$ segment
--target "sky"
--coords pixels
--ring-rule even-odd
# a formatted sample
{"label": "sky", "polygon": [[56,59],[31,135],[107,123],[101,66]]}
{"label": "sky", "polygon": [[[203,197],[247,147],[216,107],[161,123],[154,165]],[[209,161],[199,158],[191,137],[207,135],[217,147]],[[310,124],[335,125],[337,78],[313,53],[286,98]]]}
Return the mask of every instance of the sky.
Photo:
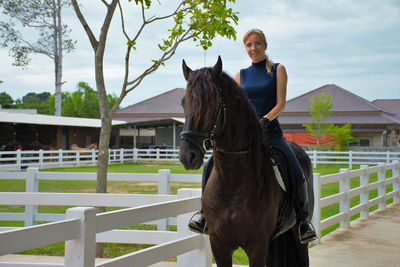
{"label": "sky", "polygon": [[[333,0],[329,1],[311,0],[236,0],[236,3],[228,5],[238,13],[239,21],[235,27],[237,32],[236,41],[226,39],[219,37],[213,40],[213,46],[205,52],[190,40],[179,47],[175,55],[163,66],[157,72],[147,76],[141,84],[124,98],[121,107],[125,107],[176,88],[185,88],[186,84],[182,74],[182,58],[193,69],[214,65],[219,54],[222,58],[224,71],[233,77],[235,73],[251,64],[242,43],[242,38],[245,32],[253,28],[258,28],[264,31],[268,42],[267,54],[274,61],[284,65],[288,74],[287,100],[291,99],[327,84],[335,84],[369,101],[377,99],[400,99],[400,0]],[[13,59],[8,54],[8,50],[0,47],[0,92],[5,91],[15,99],[20,98],[30,92],[40,93],[46,91],[54,94],[54,62],[44,55],[33,55],[31,63],[24,69],[12,66]],[[63,55],[63,91],[75,91],[78,82],[83,81],[95,89],[93,50],[85,33],[72,8],[64,10],[63,23],[68,24],[72,31],[71,36],[77,43],[75,51]],[[107,92],[119,96],[124,74],[124,58],[126,41],[121,33],[121,23],[118,11],[114,16],[107,43],[104,65]],[[133,54],[130,69],[132,79],[150,65],[152,60],[160,54],[157,45],[166,34],[168,23],[146,27],[137,44],[137,51]],[[87,0],[81,1],[82,11],[97,37],[105,14],[105,9],[100,1]],[[129,35],[135,35],[141,22],[140,12],[133,2],[122,1],[125,12],[125,24]],[[179,0],[153,1],[154,8],[150,9],[148,15],[162,15],[176,7]],[[33,31],[28,31],[28,35],[34,39]]]}

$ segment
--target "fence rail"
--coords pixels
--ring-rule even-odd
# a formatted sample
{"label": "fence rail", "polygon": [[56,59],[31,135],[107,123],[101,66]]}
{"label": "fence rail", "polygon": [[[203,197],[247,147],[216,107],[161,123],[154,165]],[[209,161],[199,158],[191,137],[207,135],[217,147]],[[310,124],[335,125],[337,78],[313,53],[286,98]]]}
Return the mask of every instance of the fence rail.
{"label": "fence rail", "polygon": [[[39,213],[36,205],[49,205],[72,206],[96,206],[119,207],[130,207],[142,205],[152,204],[175,199],[177,197],[170,194],[170,182],[201,182],[201,174],[173,174],[168,170],[161,170],[157,173],[108,173],[108,181],[154,182],[158,185],[158,195],[130,194],[93,194],[89,195],[80,193],[64,193],[62,199],[58,193],[39,193],[39,180],[69,180],[96,181],[96,173],[55,172],[40,172],[38,168],[28,168],[26,172],[0,172],[0,180],[5,179],[13,179],[26,180],[26,193],[20,192],[4,192],[0,193],[0,205],[22,205],[26,204],[25,213],[0,213],[0,220],[6,220],[25,221],[25,226],[29,226],[34,225],[36,221],[55,221],[66,218],[64,214],[57,214]],[[157,224],[159,230],[166,230],[169,225],[176,225],[176,218],[171,217],[167,219],[148,223],[153,224]]]}
{"label": "fence rail", "polygon": [[[378,205],[378,209],[385,209],[387,201],[399,202],[400,192],[400,180],[399,169],[400,163],[397,161],[390,164],[379,164],[378,166],[370,167],[367,165],[361,165],[361,168],[357,170],[340,169],[340,173],[321,176],[318,174],[314,174],[314,197],[315,201],[313,223],[317,231],[318,236],[321,236],[321,231],[331,226],[339,223],[341,228],[349,228],[350,224],[350,218],[355,215],[359,214],[361,218],[368,218],[371,208]],[[339,192],[335,194],[321,198],[321,187],[333,183],[339,183]],[[327,218],[321,219],[321,210],[335,204],[339,204],[339,213]],[[371,198],[370,193],[375,190],[376,197]],[[350,181],[358,186],[352,187]],[[373,179],[371,177],[375,175],[377,178]],[[355,204],[351,205],[352,199]],[[392,175],[389,177],[385,176]]]}
{"label": "fence rail", "polygon": [[[64,265],[56,264],[46,264],[46,266],[68,266],[79,267],[102,266],[147,266],[178,255],[178,266],[186,266],[193,258],[197,258],[200,266],[211,267],[211,250],[207,236],[191,233],[186,226],[192,212],[200,208],[200,189],[179,189],[177,195],[174,200],[153,204],[96,214],[95,208],[85,207],[68,208],[66,215],[66,219],[61,221],[22,228],[16,229],[8,229],[0,234],[0,256],[59,242],[65,241],[65,258]],[[95,265],[95,252],[96,242],[119,242],[118,236],[123,236],[126,241],[121,243],[131,243],[158,244],[152,247],[105,261]],[[166,231],[151,231],[113,230],[122,227],[127,227],[133,224],[140,224],[150,220],[157,220],[171,216],[177,216],[178,226],[176,232]],[[45,199],[38,197],[40,193],[35,196],[31,196],[39,204],[48,205]],[[0,266],[20,266],[19,263],[5,262],[0,262]],[[28,198],[17,203],[31,204]],[[58,193],[60,200],[64,197],[64,193]],[[27,263],[23,266],[38,266]],[[86,194],[88,198],[97,194]],[[91,203],[97,205],[96,200]]]}
{"label": "fence rail", "polygon": [[[192,211],[200,209],[200,199],[201,189],[179,189],[177,195],[168,195],[163,192],[169,192],[170,181],[193,181],[200,182],[200,175],[173,175],[167,170],[161,170],[159,174],[143,175],[140,179],[158,181],[163,195],[88,194],[21,192],[0,192],[0,205],[26,205],[25,222],[39,218],[35,205],[49,205],[110,206],[135,206],[130,208],[94,215],[91,208],[74,208],[68,209],[66,216],[60,221],[47,224],[30,226],[20,229],[2,228],[0,235],[0,255],[55,242],[66,241],[66,253],[64,266],[94,266],[93,246],[96,242],[157,244],[156,246],[101,263],[95,266],[147,266],[167,258],[178,255],[178,266],[186,266],[194,257],[206,266],[211,263],[211,254],[207,237],[192,234],[185,228]],[[399,202],[400,194],[399,161],[372,167],[364,165],[358,170],[341,169],[340,173],[321,176],[314,173],[314,188],[315,202],[313,223],[320,238],[322,230],[338,223],[341,228],[348,228],[352,216],[359,214],[361,218],[368,218],[371,208],[385,209],[388,201]],[[119,230],[118,228],[138,223],[163,220],[165,227],[167,218],[175,215],[178,232],[162,231]],[[57,179],[58,173],[43,173],[33,168],[24,173],[30,188],[37,190],[37,181],[43,179]],[[332,195],[321,197],[321,187],[333,183],[338,184],[339,192]],[[339,212],[327,218],[321,218],[321,210],[331,205],[339,205]],[[91,179],[92,175],[72,172],[69,179]],[[0,174],[1,179],[10,179],[14,174],[17,179],[22,179],[21,173],[4,173]],[[8,214],[0,214],[0,220],[16,219]],[[52,235],[43,234],[44,229],[52,231]],[[24,243],[26,238],[30,240],[25,244],[9,244],[11,243]],[[355,204],[351,204],[353,198],[359,199]],[[79,231],[75,229],[78,225],[75,219],[79,219]],[[376,197],[372,197],[371,191],[376,191]],[[120,175],[121,179],[128,179],[128,176]],[[61,232],[53,236],[54,229]],[[6,265],[0,262],[0,266],[18,266],[16,265]],[[133,181],[136,174],[131,174]],[[63,179],[69,177],[62,174]],[[65,224],[65,227],[58,227]]]}
{"label": "fence rail", "polygon": [[[92,165],[97,164],[98,150],[49,150],[27,151],[16,150],[18,151],[0,151],[0,168],[7,169],[21,170],[30,167],[37,167],[41,168],[71,166]],[[319,164],[347,164],[351,169],[353,164],[362,164],[375,165],[381,163],[389,163],[395,160],[400,160],[400,152],[393,152],[389,151],[379,152],[351,151],[321,151],[313,150],[307,152],[311,159],[315,168]],[[164,161],[179,162],[179,150],[169,149],[109,149],[109,163],[125,163],[141,161]],[[211,156],[211,152],[206,152],[205,161]]]}

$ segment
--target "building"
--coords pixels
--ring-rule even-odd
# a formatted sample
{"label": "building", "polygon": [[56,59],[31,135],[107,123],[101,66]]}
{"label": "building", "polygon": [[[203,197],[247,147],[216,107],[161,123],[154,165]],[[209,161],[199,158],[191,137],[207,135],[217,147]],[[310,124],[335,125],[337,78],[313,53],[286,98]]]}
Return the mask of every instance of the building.
{"label": "building", "polygon": [[185,89],[177,88],[172,90],[119,110],[114,114],[113,119],[126,122],[126,124],[119,126],[119,141],[120,147],[129,148],[135,147],[140,148],[146,148],[150,147],[154,148],[159,147],[177,148],[180,142],[180,132],[182,131],[184,122],[184,113],[180,102],[185,94]]}
{"label": "building", "polygon": [[285,133],[285,137],[289,140],[293,140],[301,145],[311,145],[315,144],[313,138],[306,133],[305,129],[302,125],[310,121],[311,117],[307,108],[311,105],[310,100],[313,96],[322,93],[328,94],[332,96],[331,102],[335,105],[331,108],[332,114],[325,122],[337,125],[343,125],[350,122],[352,129],[352,136],[359,140],[352,146],[379,147],[393,147],[400,146],[400,138],[399,134],[400,124],[400,113],[398,105],[400,100],[377,100],[370,102],[334,84],[328,84],[287,101],[285,111],[280,115],[279,120]]}
{"label": "building", "polygon": [[[18,147],[24,150],[51,149],[70,149],[73,144],[79,147],[85,147],[91,144],[98,144],[101,125],[101,120],[97,119],[78,118],[33,114],[11,113],[7,112],[3,109],[0,113],[0,144],[1,150],[16,150]],[[113,121],[114,126],[125,123],[120,121]],[[113,134],[115,135],[115,129]]]}
{"label": "building", "polygon": [[[307,108],[311,105],[310,100],[313,95],[317,95],[323,92],[332,96],[333,112],[327,122],[337,125],[342,125],[348,123],[352,124],[352,135],[358,140],[352,146],[375,147],[400,147],[399,141],[400,117],[400,99],[368,101],[334,84],[328,84],[287,101],[284,112],[280,115],[279,120],[287,138],[303,145],[313,145],[313,137],[307,134],[303,124],[310,121],[311,117]],[[119,125],[120,141],[121,147],[178,147],[180,142],[180,135],[184,122],[184,115],[181,100],[185,93],[185,89],[178,88],[117,111],[112,119],[126,121],[127,125]]]}

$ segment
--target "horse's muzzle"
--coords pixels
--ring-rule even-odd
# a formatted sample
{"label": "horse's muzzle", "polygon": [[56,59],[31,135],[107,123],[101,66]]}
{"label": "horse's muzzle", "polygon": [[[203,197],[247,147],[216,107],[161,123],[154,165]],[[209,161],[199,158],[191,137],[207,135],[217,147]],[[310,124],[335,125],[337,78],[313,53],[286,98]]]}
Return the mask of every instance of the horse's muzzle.
{"label": "horse's muzzle", "polygon": [[179,158],[181,162],[184,166],[186,170],[192,170],[199,169],[202,165],[204,157],[204,152],[201,150],[196,146],[186,140],[182,140],[179,152]]}

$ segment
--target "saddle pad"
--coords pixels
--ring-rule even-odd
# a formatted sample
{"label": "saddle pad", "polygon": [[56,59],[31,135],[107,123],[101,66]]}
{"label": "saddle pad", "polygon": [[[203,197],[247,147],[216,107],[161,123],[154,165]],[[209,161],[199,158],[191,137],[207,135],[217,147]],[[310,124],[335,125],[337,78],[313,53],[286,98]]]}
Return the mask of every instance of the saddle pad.
{"label": "saddle pad", "polygon": [[277,181],[282,189],[286,192],[286,187],[285,185],[279,169],[277,165],[275,163],[274,165],[274,161],[272,160],[273,162],[273,168]]}

